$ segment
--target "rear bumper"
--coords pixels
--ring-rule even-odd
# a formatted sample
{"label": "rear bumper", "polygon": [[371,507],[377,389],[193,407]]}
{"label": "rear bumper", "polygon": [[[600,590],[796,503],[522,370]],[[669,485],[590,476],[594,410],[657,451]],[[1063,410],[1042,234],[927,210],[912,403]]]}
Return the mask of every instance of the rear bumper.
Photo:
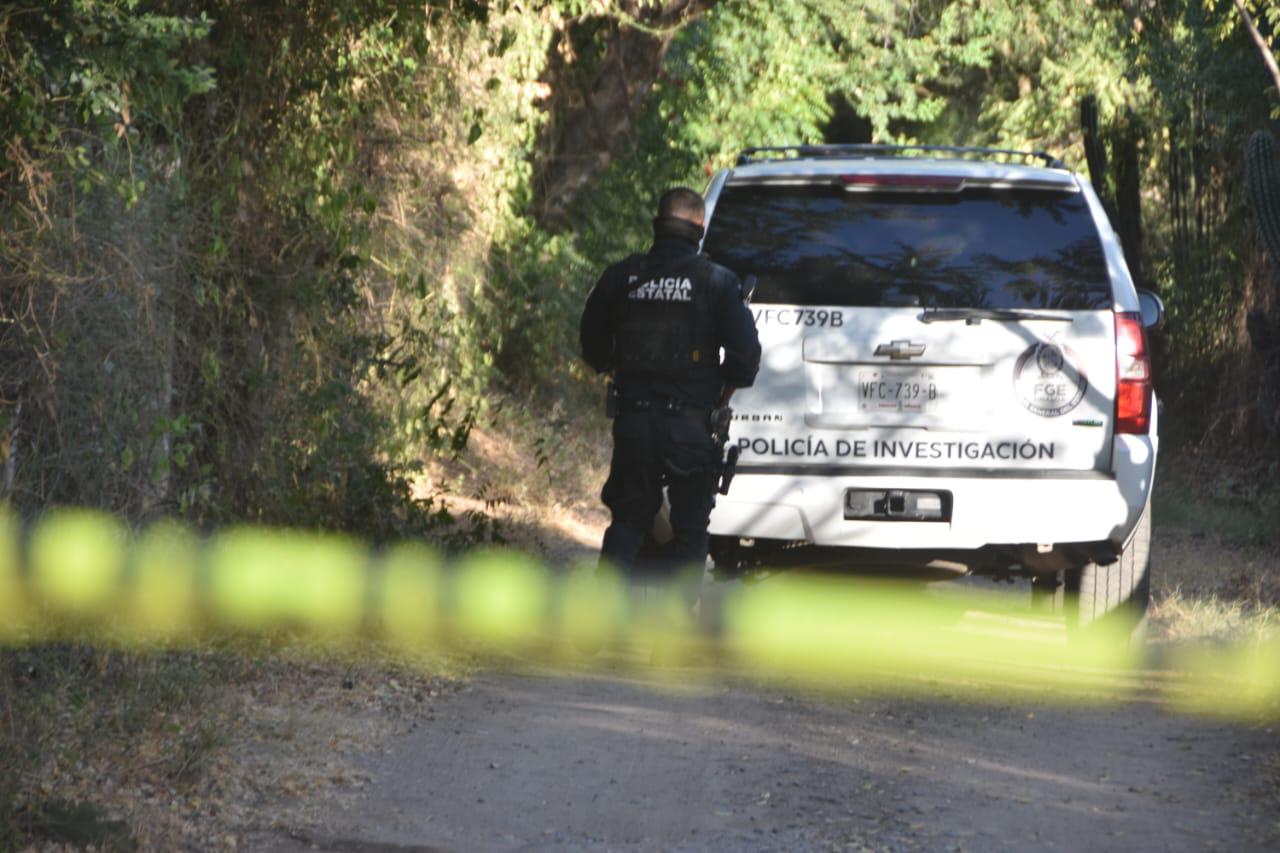
{"label": "rear bumper", "polygon": [[[814,545],[879,549],[950,550],[1033,543],[1110,542],[1119,550],[1127,541],[1149,496],[1155,467],[1155,443],[1148,436],[1117,436],[1114,441],[1111,472],[1054,472],[966,471],[915,469],[831,469],[810,473],[802,468],[772,472],[744,469],[734,480],[729,495],[718,497],[709,528],[711,535],[804,542]],[[852,488],[948,491],[952,496],[951,520],[935,522],[850,520],[844,518],[844,491]]]}

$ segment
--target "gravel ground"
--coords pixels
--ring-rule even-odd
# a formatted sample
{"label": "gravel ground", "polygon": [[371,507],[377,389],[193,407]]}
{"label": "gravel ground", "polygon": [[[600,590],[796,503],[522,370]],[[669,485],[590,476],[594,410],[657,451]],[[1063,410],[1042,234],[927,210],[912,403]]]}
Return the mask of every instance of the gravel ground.
{"label": "gravel ground", "polygon": [[781,850],[1278,849],[1280,834],[1280,729],[1173,716],[1147,703],[1105,708],[1062,707],[1033,700],[984,704],[865,695],[826,696],[731,678],[679,686],[617,673],[541,672],[480,677],[436,707],[433,721],[357,760],[371,782],[317,825],[257,835],[249,840],[257,849],[389,850]]}

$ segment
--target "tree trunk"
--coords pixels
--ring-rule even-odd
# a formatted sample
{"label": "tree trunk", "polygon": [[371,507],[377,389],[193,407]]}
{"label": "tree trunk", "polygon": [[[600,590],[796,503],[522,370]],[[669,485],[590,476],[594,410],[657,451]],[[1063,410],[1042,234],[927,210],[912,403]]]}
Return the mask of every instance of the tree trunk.
{"label": "tree trunk", "polygon": [[1139,154],[1139,144],[1144,135],[1133,112],[1129,111],[1120,118],[1112,136],[1112,147],[1114,154],[1113,170],[1115,185],[1115,203],[1118,216],[1115,223],[1132,277],[1139,288],[1149,287],[1146,271],[1142,223],[1141,192],[1141,164]]}
{"label": "tree trunk", "polygon": [[21,437],[19,425],[22,411],[22,404],[20,399],[15,405],[11,422],[8,426],[6,433],[0,439],[0,450],[3,450],[3,467],[0,473],[0,501],[11,497],[16,473],[17,459]]}
{"label": "tree trunk", "polygon": [[550,41],[547,65],[542,77],[552,91],[545,107],[549,115],[539,135],[534,157],[533,210],[540,223],[552,229],[562,226],[573,203],[609,165],[629,135],[657,78],[674,34],[713,5],[714,0],[665,0],[661,2],[622,0],[612,15],[588,15],[567,21]]}

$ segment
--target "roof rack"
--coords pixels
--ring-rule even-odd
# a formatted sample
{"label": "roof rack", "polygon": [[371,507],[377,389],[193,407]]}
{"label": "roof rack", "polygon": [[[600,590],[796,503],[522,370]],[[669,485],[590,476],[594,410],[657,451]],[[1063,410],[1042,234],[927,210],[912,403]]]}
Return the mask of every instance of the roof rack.
{"label": "roof rack", "polygon": [[989,157],[994,155],[1042,160],[1048,168],[1066,169],[1062,160],[1044,151],[1024,151],[994,148],[926,145],[862,144],[800,144],[802,145],[754,147],[743,150],[737,160],[737,166],[748,165],[759,154],[775,154],[793,152],[791,159],[810,159],[858,156],[864,157],[893,156],[908,152],[930,152],[954,155],[958,158],[981,156]]}

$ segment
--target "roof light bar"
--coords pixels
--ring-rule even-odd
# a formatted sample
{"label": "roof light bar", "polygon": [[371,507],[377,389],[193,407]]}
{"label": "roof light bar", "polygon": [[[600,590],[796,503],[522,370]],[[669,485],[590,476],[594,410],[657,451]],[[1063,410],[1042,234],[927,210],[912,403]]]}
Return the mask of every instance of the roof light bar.
{"label": "roof light bar", "polygon": [[782,154],[794,159],[897,157],[916,152],[944,154],[960,159],[978,159],[998,157],[1042,160],[1048,168],[1065,169],[1065,164],[1058,158],[1044,151],[1024,151],[1008,149],[956,146],[869,144],[799,144],[801,145],[753,147],[742,150],[736,164],[742,166],[753,162],[761,154]]}

